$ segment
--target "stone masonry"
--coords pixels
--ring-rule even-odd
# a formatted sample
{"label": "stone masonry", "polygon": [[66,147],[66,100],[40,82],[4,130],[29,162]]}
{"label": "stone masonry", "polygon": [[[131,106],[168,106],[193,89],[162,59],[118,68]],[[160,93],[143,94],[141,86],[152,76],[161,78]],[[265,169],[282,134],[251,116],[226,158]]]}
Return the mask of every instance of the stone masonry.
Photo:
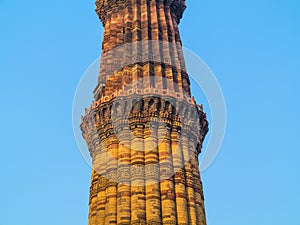
{"label": "stone masonry", "polygon": [[104,27],[104,32],[100,72],[97,85],[94,91],[94,100],[90,108],[86,109],[81,125],[82,134],[86,141],[93,163],[89,204],[89,225],[160,225],[164,224],[193,225],[206,225],[202,184],[200,177],[198,157],[201,151],[203,141],[208,130],[208,123],[202,107],[197,104],[191,95],[189,78],[186,71],[178,25],[185,9],[185,0],[96,0],[96,11]]}

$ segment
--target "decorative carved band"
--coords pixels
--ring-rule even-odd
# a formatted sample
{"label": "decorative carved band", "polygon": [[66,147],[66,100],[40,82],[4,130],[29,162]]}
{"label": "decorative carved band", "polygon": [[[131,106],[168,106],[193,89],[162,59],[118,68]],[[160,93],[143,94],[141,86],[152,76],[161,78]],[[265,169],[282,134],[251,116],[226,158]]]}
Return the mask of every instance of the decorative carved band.
{"label": "decorative carved band", "polygon": [[[197,107],[197,105],[190,103],[182,99],[175,99],[171,97],[167,98],[161,98],[158,96],[146,96],[140,99],[135,99],[134,96],[132,98],[126,97],[120,97],[95,107],[86,114],[82,119],[81,129],[84,137],[89,144],[93,145],[100,140],[104,145],[106,142],[111,144],[115,141],[119,142],[124,140],[112,139],[114,140],[106,140],[109,138],[116,135],[120,138],[128,139],[130,136],[118,135],[122,130],[126,128],[132,131],[137,126],[148,126],[165,126],[173,130],[186,133],[195,140],[195,144],[200,154],[201,144],[208,130],[208,123],[206,119],[206,114]],[[97,150],[93,148],[89,148],[91,155],[93,156]]]}

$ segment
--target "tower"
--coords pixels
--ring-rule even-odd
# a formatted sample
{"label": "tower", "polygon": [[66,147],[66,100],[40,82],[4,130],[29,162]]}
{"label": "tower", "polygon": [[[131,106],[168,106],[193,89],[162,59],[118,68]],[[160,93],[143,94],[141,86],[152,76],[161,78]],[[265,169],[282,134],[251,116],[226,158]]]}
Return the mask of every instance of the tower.
{"label": "tower", "polygon": [[206,225],[202,186],[199,169],[198,156],[201,151],[203,141],[208,130],[208,122],[201,106],[197,105],[191,94],[189,77],[186,71],[178,25],[185,9],[185,0],[96,0],[96,11],[104,27],[100,72],[97,85],[94,91],[94,100],[90,108],[86,109],[81,125],[82,134],[86,141],[93,163],[89,204],[89,225],[159,225],[163,224],[194,225]]}

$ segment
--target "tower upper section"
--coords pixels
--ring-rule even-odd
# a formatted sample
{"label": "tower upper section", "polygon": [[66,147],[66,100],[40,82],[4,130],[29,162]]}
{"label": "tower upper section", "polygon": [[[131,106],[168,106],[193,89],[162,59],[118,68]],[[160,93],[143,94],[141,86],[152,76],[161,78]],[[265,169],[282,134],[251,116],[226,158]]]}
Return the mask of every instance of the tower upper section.
{"label": "tower upper section", "polygon": [[[112,15],[114,8],[123,7],[127,7],[131,5],[138,4],[136,5],[141,4],[141,0],[97,0],[96,3],[96,11],[98,15],[104,26],[108,18]],[[170,8],[175,20],[179,23],[185,9],[186,9],[186,5],[185,0],[145,0],[149,2],[154,2],[158,5],[162,4]]]}
{"label": "tower upper section", "polygon": [[186,71],[178,25],[186,7],[185,0],[96,0],[96,11],[104,26],[104,33],[102,47],[101,67],[97,86],[94,92],[96,101],[102,97],[109,96],[118,90],[134,88],[144,89],[148,88],[169,91],[173,91],[190,97],[190,82]]}

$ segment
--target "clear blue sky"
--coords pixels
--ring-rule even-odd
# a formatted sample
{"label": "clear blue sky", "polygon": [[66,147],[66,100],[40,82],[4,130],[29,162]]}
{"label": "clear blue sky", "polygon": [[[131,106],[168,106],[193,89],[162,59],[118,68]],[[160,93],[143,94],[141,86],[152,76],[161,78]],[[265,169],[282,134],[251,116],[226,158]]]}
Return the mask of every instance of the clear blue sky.
{"label": "clear blue sky", "polygon": [[[228,1],[215,0],[209,1],[187,0],[188,7],[180,27],[184,46],[192,50],[202,57],[215,73],[223,90],[226,101],[228,121],[226,136],[220,153],[211,167],[202,174],[205,192],[208,225],[300,225],[299,212],[300,192],[299,166],[300,150],[299,138],[300,92],[300,2],[295,0],[280,1],[276,0]],[[0,0],[0,91],[1,113],[0,140],[0,175],[1,179],[0,192],[0,225],[82,225],[87,223],[90,169],[81,156],[76,145],[72,129],[72,101],[77,84],[88,65],[100,55],[103,28],[95,14],[93,1],[73,1],[67,0],[39,1],[35,0],[19,1]]]}

